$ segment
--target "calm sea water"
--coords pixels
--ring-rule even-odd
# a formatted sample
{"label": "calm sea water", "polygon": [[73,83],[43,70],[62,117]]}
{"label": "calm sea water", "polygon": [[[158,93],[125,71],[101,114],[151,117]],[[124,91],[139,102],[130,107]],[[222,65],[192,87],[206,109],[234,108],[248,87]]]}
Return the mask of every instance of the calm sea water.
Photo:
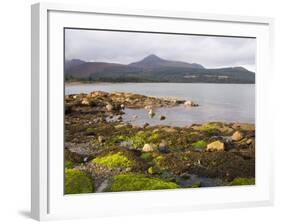
{"label": "calm sea water", "polygon": [[[255,123],[255,84],[204,84],[198,83],[194,84],[188,83],[98,83],[96,84],[87,84],[67,85],[65,89],[65,94],[86,93],[99,90],[109,92],[133,92],[149,96],[162,97],[174,97],[178,99],[192,100],[199,104],[199,107],[186,107],[182,105],[171,108],[160,108],[155,110],[156,114],[153,118],[149,118],[147,111],[144,109],[126,109],[123,118],[124,121],[139,125],[142,125],[146,122],[152,125],[161,124],[175,126],[184,126],[195,123],[201,123],[213,121],[230,122],[240,122]],[[166,116],[165,120],[160,121],[159,116],[162,115]]]}

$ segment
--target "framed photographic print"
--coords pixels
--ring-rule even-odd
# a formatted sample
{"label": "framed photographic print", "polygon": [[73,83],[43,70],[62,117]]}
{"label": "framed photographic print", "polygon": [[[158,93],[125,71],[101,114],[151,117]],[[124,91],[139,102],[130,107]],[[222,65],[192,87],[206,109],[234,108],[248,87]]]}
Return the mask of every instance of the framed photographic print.
{"label": "framed photographic print", "polygon": [[158,11],[101,9],[80,6],[41,3],[32,5],[32,216],[39,220],[63,218],[91,217],[161,212],[184,211],[190,209],[255,206],[271,204],[273,199],[272,182],[272,147],[268,130],[271,120],[267,93],[270,88],[270,80],[273,74],[271,68],[272,32],[273,20],[269,18]]}

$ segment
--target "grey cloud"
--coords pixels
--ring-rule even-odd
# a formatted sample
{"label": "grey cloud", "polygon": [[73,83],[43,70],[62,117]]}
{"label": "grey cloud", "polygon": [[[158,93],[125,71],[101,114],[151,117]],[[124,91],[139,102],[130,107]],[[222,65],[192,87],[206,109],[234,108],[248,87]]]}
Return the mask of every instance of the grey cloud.
{"label": "grey cloud", "polygon": [[180,35],[122,32],[68,29],[65,32],[65,54],[67,59],[71,59],[76,58],[88,61],[102,61],[126,64],[137,61],[150,54],[154,54],[166,59],[184,61],[192,63],[199,63],[209,68],[217,67],[236,66],[243,66],[251,70],[255,70],[255,62],[256,40],[251,38],[218,37],[210,36]]}

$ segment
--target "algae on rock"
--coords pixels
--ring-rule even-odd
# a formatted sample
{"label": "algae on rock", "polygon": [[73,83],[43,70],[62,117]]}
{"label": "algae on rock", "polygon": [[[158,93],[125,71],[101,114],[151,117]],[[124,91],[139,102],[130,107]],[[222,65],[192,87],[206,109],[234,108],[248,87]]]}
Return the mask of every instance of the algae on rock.
{"label": "algae on rock", "polygon": [[151,178],[141,174],[135,174],[129,173],[131,174],[121,174],[114,177],[113,178],[111,185],[105,190],[109,192],[130,191],[150,190],[171,189],[175,189],[179,187],[176,183],[165,181],[161,179],[157,178]]}

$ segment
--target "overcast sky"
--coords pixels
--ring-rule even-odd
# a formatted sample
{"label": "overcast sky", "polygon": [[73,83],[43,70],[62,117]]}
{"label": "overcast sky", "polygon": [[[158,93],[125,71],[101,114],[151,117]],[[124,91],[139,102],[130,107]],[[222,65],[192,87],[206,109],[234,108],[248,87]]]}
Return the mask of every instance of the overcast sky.
{"label": "overcast sky", "polygon": [[191,63],[198,63],[207,68],[242,66],[252,71],[255,71],[255,62],[256,40],[249,38],[218,37],[206,36],[182,35],[162,34],[140,33],[125,32],[103,31],[88,30],[66,29],[65,34],[65,56],[67,60],[72,59],[79,59],[87,61],[98,61],[119,63],[126,64],[140,60],[150,54],[155,54],[160,57],[165,59],[172,60],[183,61]]}

